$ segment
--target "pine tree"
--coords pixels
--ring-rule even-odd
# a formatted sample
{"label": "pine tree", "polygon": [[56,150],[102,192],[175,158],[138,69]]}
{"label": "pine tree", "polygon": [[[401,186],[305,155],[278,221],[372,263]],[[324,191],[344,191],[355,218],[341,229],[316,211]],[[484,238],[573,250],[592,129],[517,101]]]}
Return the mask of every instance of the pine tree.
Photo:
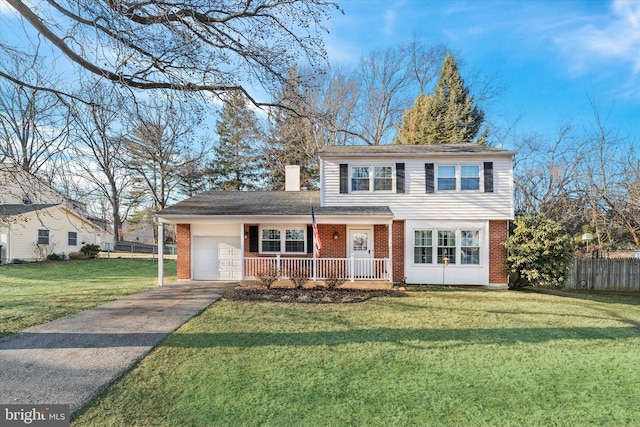
{"label": "pine tree", "polygon": [[205,173],[208,177],[211,189],[233,191],[252,190],[259,186],[260,175],[258,163],[257,146],[261,138],[261,133],[256,115],[249,107],[244,96],[238,92],[234,92],[225,102],[216,123],[216,132],[219,136],[219,145],[214,148],[214,159],[206,169]]}
{"label": "pine tree", "polygon": [[[484,112],[475,105],[469,93],[469,88],[465,86],[453,57],[449,54],[445,59],[441,71],[440,76],[433,94],[419,94],[411,109],[406,109],[397,133],[395,142],[401,144],[465,143],[474,142],[484,121]],[[482,145],[486,142],[487,133],[486,129],[475,142]]]}
{"label": "pine tree", "polygon": [[319,164],[317,156],[318,150],[314,138],[314,131],[311,121],[310,107],[305,102],[304,92],[301,88],[300,79],[294,66],[279,95],[279,103],[285,107],[270,112],[270,127],[264,150],[263,168],[267,170],[268,188],[275,190],[284,190],[285,178],[285,166],[290,165],[300,165],[301,190],[316,190],[319,177]]}

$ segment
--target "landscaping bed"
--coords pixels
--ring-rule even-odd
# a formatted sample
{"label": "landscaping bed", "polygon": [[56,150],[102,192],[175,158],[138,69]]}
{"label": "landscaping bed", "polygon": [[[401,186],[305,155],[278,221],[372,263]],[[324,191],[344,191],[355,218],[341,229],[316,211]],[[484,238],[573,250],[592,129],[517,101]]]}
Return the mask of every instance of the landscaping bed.
{"label": "landscaping bed", "polygon": [[224,299],[237,301],[262,301],[285,302],[312,303],[353,303],[365,301],[375,297],[387,296],[396,297],[400,297],[405,296],[405,293],[395,289],[383,290],[368,290],[341,288],[337,289],[319,288],[304,288],[300,289],[292,288],[271,288],[248,286],[240,286],[227,291],[223,296]]}

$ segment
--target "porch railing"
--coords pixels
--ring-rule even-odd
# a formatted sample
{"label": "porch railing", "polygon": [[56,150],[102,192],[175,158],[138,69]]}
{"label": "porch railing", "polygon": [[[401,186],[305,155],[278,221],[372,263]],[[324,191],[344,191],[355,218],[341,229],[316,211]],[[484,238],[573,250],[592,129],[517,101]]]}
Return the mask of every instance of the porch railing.
{"label": "porch railing", "polygon": [[361,280],[391,280],[391,266],[388,258],[320,258],[316,259],[310,258],[293,258],[278,256],[274,257],[244,258],[244,277],[250,279],[269,272],[276,275],[280,279],[289,279],[292,274],[301,273],[313,280],[322,280],[330,278],[338,278],[350,281]]}

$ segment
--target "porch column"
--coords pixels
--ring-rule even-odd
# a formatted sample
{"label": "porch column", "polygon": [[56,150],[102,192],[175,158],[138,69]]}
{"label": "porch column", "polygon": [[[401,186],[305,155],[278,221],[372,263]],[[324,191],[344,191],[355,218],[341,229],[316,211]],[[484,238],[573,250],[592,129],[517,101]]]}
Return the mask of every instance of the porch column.
{"label": "porch column", "polygon": [[245,268],[245,224],[241,222],[240,227],[240,235],[241,249],[240,247],[241,253],[241,268],[240,281],[243,282],[245,277],[244,278]]}
{"label": "porch column", "polygon": [[164,276],[164,257],[163,251],[164,243],[163,245],[164,239],[164,228],[162,222],[158,221],[158,280],[158,286],[163,286]]}

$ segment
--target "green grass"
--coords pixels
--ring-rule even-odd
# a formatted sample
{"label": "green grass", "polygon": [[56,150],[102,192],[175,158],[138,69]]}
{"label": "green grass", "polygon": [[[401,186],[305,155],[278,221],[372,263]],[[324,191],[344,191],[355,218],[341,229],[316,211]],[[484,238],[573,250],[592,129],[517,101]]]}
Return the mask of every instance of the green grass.
{"label": "green grass", "polygon": [[640,425],[640,296],[606,296],[605,301],[577,294],[555,295],[520,292],[441,291],[433,292],[411,292],[407,298],[382,298],[358,304],[334,305],[220,301],[175,332],[134,369],[82,412],[74,423],[79,426],[127,425],[184,426],[325,426],[365,425],[370,426],[489,426]]}
{"label": "green grass", "polygon": [[[26,328],[85,310],[156,285],[157,281],[157,263],[149,260],[127,259],[93,259],[95,260],[38,263],[21,265],[0,265],[0,337]],[[175,261],[165,260],[165,270],[170,279],[175,276]]]}

